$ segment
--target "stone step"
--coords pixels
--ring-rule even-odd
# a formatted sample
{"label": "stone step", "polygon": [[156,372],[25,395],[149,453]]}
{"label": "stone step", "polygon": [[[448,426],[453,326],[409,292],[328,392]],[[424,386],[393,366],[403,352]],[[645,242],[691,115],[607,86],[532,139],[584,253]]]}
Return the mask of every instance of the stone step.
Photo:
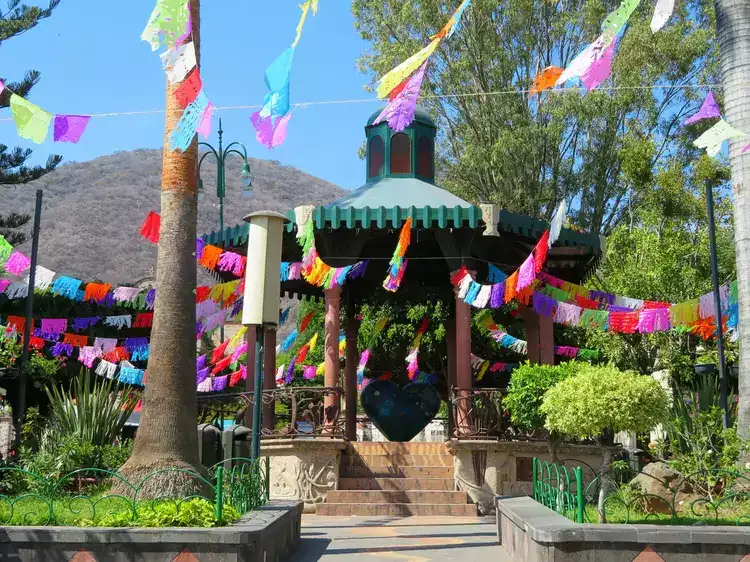
{"label": "stone step", "polygon": [[427,466],[415,467],[411,466],[395,467],[390,467],[348,466],[342,464],[340,468],[340,478],[427,478],[454,479],[454,471],[453,466]]}
{"label": "stone step", "polygon": [[453,456],[448,454],[442,455],[421,455],[403,454],[381,455],[354,455],[346,454],[342,456],[341,466],[357,466],[380,467],[388,466],[397,467],[404,467],[408,466],[417,467],[436,467],[440,466],[453,467]]}
{"label": "stone step", "polygon": [[440,442],[421,442],[413,443],[409,442],[405,443],[401,442],[352,442],[347,452],[355,451],[362,455],[393,454],[397,454],[439,455],[447,453],[447,449],[444,443]]}
{"label": "stone step", "polygon": [[322,503],[316,505],[316,514],[328,516],[392,516],[397,517],[420,516],[455,516],[474,517],[478,516],[477,506],[473,504],[401,504],[386,503],[368,504],[343,504]]}
{"label": "stone step", "polygon": [[381,503],[404,504],[454,504],[459,505],[468,503],[468,497],[466,491],[449,491],[393,490],[359,490],[343,491],[328,491],[326,498],[326,503],[339,504],[377,504]]}
{"label": "stone step", "polygon": [[339,481],[339,490],[432,490],[453,491],[455,488],[454,478],[353,478],[342,477]]}

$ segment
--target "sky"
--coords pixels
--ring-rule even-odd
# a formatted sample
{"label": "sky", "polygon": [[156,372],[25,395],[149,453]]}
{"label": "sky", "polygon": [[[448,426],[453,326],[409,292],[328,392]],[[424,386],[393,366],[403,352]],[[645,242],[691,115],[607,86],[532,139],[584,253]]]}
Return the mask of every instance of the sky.
{"label": "sky", "polygon": [[[27,99],[51,113],[86,114],[163,110],[165,103],[165,78],[159,57],[140,36],[154,6],[154,0],[129,0],[125,2],[94,0],[63,0],[51,16],[29,32],[4,42],[0,51],[0,76],[17,81],[28,69],[40,70],[42,77]],[[291,119],[285,143],[271,152],[257,142],[249,117],[255,108],[216,111],[210,143],[217,141],[218,118],[222,119],[225,142],[240,141],[248,148],[248,156],[278,161],[351,190],[364,183],[364,165],[356,155],[364,136],[364,125],[369,115],[379,107],[374,95],[363,90],[370,78],[356,70],[356,60],[367,47],[354,28],[350,2],[343,0],[321,0],[318,15],[308,17],[296,52],[292,72],[292,103],[327,100],[368,100],[362,103],[320,105],[297,109]],[[201,9],[201,72],[205,91],[216,106],[261,105],[267,92],[264,82],[264,69],[293,41],[300,14],[299,0],[277,0],[271,3],[255,0],[203,1]],[[43,163],[49,153],[61,154],[66,162],[88,160],[119,151],[163,147],[164,117],[162,113],[93,118],[79,144],[53,143],[51,131],[45,144],[37,145],[18,137],[9,108],[0,112],[0,143],[34,149],[33,163]],[[28,4],[44,5],[44,0],[28,0]]]}

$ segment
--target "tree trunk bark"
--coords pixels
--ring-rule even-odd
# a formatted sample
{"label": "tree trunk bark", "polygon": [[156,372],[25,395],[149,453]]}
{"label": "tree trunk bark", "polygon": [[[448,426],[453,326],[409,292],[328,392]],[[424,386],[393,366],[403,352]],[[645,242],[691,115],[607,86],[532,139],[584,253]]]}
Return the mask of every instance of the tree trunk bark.
{"label": "tree trunk bark", "polygon": [[599,523],[606,523],[605,501],[609,490],[610,478],[610,467],[612,460],[611,448],[599,440],[602,452],[602,468],[599,476],[600,480],[600,484],[597,507]]}
{"label": "tree trunk bark", "polygon": [[[187,152],[173,151],[169,149],[169,136],[183,112],[173,93],[178,85],[166,85],[166,119],[161,196],[161,225],[157,259],[156,286],[157,290],[147,380],[140,423],[135,440],[133,453],[121,470],[124,477],[134,485],[156,470],[173,467],[202,472],[198,453],[196,380],[195,375],[196,341],[195,330],[196,314],[195,297],[196,279],[197,181],[196,170],[198,150],[195,138]],[[203,488],[202,484],[183,472],[169,471],[148,479],[137,499],[159,496],[185,497]],[[192,19],[192,39],[195,44],[196,57],[199,62],[199,0],[189,0]]]}
{"label": "tree trunk bark", "polygon": [[[744,328],[740,330],[739,396],[738,430],[741,437],[745,439],[750,438],[750,343],[750,266],[750,155],[740,155],[740,151],[747,139],[729,140],[729,148],[734,199],[734,220],[736,251],[736,261],[739,297],[739,325]],[[746,133],[750,133],[750,85],[747,80],[750,75],[750,4],[745,0],[715,0],[717,31],[721,57],[721,76],[724,93],[724,114],[731,125]]]}
{"label": "tree trunk bark", "polygon": [[549,463],[558,463],[557,450],[563,439],[561,435],[554,432],[550,432],[547,438],[547,443],[549,458]]}

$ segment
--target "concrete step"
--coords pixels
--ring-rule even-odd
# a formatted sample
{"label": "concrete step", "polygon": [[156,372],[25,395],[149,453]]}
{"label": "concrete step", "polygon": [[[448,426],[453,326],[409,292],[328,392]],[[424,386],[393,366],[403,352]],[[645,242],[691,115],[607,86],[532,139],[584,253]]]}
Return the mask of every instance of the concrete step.
{"label": "concrete step", "polygon": [[454,504],[458,505],[469,503],[467,493],[463,491],[433,491],[411,490],[358,490],[340,491],[328,491],[325,502],[335,504],[375,504],[382,503],[405,504]]}
{"label": "concrete step", "polygon": [[339,490],[430,490],[453,491],[455,487],[454,479],[449,478],[351,478],[344,477],[339,479]]}
{"label": "concrete step", "polygon": [[436,467],[441,466],[452,467],[454,461],[452,456],[448,454],[442,455],[393,454],[391,455],[364,455],[356,454],[354,455],[346,454],[342,456],[341,466],[357,466],[380,467],[388,466],[397,467]]}
{"label": "concrete step", "polygon": [[353,442],[347,450],[348,452],[355,451],[360,454],[365,455],[388,454],[439,455],[447,453],[447,449],[444,443],[436,442],[423,442],[413,443],[409,442],[405,443],[401,442]]}
{"label": "concrete step", "polygon": [[392,516],[397,517],[420,516],[453,516],[476,517],[478,513],[476,505],[472,504],[405,504],[401,503],[351,504],[342,503],[338,504],[324,503],[316,505],[316,514],[328,516]]}
{"label": "concrete step", "polygon": [[454,479],[454,471],[453,466],[404,466],[400,467],[384,466],[377,467],[363,466],[349,466],[342,464],[340,468],[340,478],[427,478]]}

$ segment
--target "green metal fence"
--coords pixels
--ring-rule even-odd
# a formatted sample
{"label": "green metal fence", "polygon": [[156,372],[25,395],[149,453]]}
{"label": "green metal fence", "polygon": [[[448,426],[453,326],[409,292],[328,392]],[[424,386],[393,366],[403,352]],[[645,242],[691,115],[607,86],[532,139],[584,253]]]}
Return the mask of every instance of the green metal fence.
{"label": "green metal fence", "polygon": [[592,478],[584,485],[582,468],[578,466],[570,469],[560,464],[545,462],[535,458],[533,462],[533,499],[578,523],[645,523],[675,525],[750,525],[750,472],[715,468],[684,475],[671,471],[663,481],[649,473],[630,470],[624,461],[614,462],[606,473],[595,473],[589,468]]}
{"label": "green metal fence", "polygon": [[[119,525],[138,524],[138,520],[146,514],[154,515],[160,505],[170,505],[177,512],[184,508],[191,509],[190,500],[201,499],[211,503],[216,523],[222,524],[227,506],[243,514],[266,503],[269,498],[269,457],[254,460],[237,457],[210,467],[203,474],[177,467],[155,470],[136,482],[129,481],[117,472],[94,468],[84,468],[59,476],[45,476],[13,467],[0,467],[0,525],[51,525],[96,524],[104,517],[116,517]],[[177,478],[182,480],[183,487],[192,490],[186,497],[176,497],[168,491],[167,484]]]}
{"label": "green metal fence", "polygon": [[583,523],[585,503],[583,493],[583,481],[582,470],[580,466],[569,471],[567,467],[544,461],[534,457],[532,468],[533,498],[549,508],[579,523]]}

